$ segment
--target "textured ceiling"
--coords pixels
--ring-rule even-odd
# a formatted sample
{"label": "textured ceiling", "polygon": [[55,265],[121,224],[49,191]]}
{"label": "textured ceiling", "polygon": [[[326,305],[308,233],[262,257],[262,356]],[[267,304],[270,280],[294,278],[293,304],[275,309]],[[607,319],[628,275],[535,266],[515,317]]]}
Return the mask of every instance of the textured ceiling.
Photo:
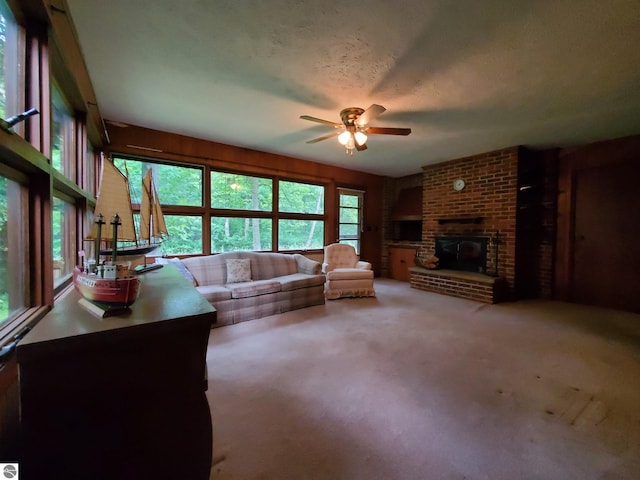
{"label": "textured ceiling", "polygon": [[[640,2],[636,0],[455,0],[343,1],[282,0],[67,0],[103,117],[107,119],[388,176],[400,176],[419,172],[424,165],[516,145],[538,148],[563,147],[640,133]],[[332,128],[299,119],[302,114],[339,122],[339,110],[349,106],[367,107],[375,102],[388,108],[372,125],[412,128],[411,136],[370,135],[367,150],[348,157],[335,138],[309,145],[305,141],[330,132]]]}

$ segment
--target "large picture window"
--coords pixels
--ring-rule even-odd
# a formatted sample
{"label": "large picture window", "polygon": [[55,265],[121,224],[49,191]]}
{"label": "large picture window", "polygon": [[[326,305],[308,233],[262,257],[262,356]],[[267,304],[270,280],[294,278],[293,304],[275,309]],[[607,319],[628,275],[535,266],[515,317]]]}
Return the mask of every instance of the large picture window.
{"label": "large picture window", "polygon": [[[143,174],[151,168],[169,234],[158,253],[166,255],[186,255],[244,250],[267,251],[321,250],[325,242],[325,189],[323,185],[280,179],[276,177],[246,175],[241,173],[218,171],[202,166],[192,166],[148,159],[114,156],[113,163],[129,180],[134,211],[138,208],[137,199],[141,197],[141,186]],[[209,192],[208,198],[203,200],[203,192]]]}

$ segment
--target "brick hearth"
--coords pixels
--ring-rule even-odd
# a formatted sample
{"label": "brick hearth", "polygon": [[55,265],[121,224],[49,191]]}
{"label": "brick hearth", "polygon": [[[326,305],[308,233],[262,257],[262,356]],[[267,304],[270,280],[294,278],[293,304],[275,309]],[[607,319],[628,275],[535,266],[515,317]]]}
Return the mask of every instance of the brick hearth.
{"label": "brick hearth", "polygon": [[504,299],[507,295],[507,283],[505,277],[494,277],[478,273],[442,269],[431,270],[420,267],[409,267],[411,288],[429,291],[474,300],[486,303],[496,303]]}

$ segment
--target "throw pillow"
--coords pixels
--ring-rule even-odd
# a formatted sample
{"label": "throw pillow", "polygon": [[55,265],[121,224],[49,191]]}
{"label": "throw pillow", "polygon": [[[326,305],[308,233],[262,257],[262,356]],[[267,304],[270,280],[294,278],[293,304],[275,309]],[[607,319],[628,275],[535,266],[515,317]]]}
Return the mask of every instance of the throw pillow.
{"label": "throw pillow", "polygon": [[251,281],[251,276],[250,259],[226,259],[227,275],[227,283],[231,283],[246,282]]}

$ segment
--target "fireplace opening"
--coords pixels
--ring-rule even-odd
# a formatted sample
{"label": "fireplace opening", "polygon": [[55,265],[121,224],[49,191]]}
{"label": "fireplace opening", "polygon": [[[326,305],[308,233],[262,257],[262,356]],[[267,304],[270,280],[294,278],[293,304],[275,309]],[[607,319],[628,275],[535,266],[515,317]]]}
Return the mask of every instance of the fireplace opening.
{"label": "fireplace opening", "polygon": [[487,267],[487,245],[488,239],[483,237],[436,237],[435,254],[439,259],[438,268],[482,273],[486,273]]}

